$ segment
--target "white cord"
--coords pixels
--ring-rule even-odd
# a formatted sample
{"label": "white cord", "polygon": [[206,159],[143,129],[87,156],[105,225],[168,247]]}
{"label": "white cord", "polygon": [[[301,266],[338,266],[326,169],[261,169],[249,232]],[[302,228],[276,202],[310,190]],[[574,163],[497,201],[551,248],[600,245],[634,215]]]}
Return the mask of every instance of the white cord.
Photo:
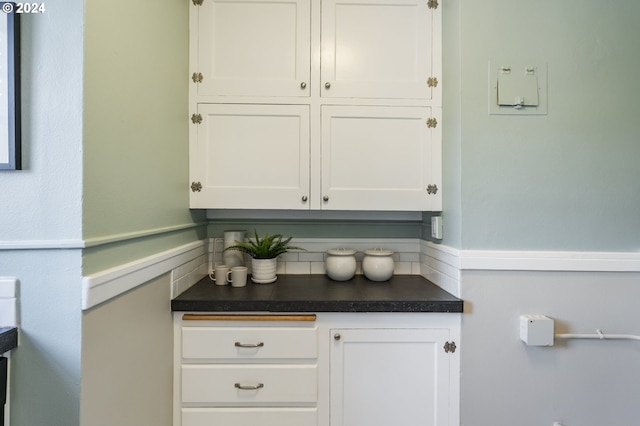
{"label": "white cord", "polygon": [[636,335],[626,334],[604,334],[600,329],[596,329],[596,334],[555,334],[555,338],[564,339],[588,339],[611,340],[635,340],[640,341],[640,336]]}

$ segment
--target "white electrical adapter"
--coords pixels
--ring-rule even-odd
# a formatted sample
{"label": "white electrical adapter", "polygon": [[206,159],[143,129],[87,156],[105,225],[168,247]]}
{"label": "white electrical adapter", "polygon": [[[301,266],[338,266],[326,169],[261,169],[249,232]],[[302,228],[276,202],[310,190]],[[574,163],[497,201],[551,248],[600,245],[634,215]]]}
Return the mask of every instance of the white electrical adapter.
{"label": "white electrical adapter", "polygon": [[554,320],[544,315],[534,314],[520,315],[520,337],[523,342],[531,346],[553,346],[554,342]]}
{"label": "white electrical adapter", "polygon": [[443,226],[442,225],[442,217],[440,216],[432,216],[431,219],[431,237],[435,239],[442,239]]}

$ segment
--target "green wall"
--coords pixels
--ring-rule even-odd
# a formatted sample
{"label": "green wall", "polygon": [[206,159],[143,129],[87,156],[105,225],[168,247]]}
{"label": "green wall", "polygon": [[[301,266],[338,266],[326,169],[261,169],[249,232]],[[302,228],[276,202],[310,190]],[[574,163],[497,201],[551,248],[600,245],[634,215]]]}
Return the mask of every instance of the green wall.
{"label": "green wall", "polygon": [[[593,0],[560,2],[547,0],[534,2],[507,0],[476,1],[468,0],[449,0],[444,2],[445,102],[444,108],[445,182],[460,182],[460,196],[449,187],[445,193],[445,244],[465,249],[614,251],[636,251],[640,249],[640,168],[636,165],[640,154],[640,106],[637,101],[640,95],[637,71],[640,66],[640,56],[638,52],[640,3],[629,1],[607,2]],[[529,61],[548,64],[548,114],[543,116],[488,115],[488,65],[489,61]]]}
{"label": "green wall", "polygon": [[225,230],[243,229],[247,230],[247,236],[252,237],[255,229],[260,236],[265,233],[274,234],[281,234],[298,238],[420,238],[422,234],[422,222],[418,220],[405,221],[383,220],[368,221],[358,220],[301,220],[283,219],[237,220],[220,219],[211,221],[208,228],[208,237],[222,237]]}
{"label": "green wall", "polygon": [[84,251],[83,268],[85,275],[206,237],[206,226],[193,226],[204,221],[204,213],[188,210],[188,9],[191,2],[169,0],[132,2],[124,0],[108,1],[87,0],[85,13],[84,56],[83,236],[88,248]]}

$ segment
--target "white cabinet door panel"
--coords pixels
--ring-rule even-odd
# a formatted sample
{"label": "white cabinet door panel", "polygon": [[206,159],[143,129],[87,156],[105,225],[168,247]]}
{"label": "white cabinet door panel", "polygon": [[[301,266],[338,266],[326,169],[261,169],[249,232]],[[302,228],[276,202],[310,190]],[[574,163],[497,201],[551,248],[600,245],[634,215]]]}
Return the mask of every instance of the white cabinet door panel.
{"label": "white cabinet door panel", "polygon": [[432,63],[433,13],[425,0],[325,0],[322,5],[322,48],[321,71],[322,84],[329,83],[331,88],[323,88],[322,95],[328,97],[393,98],[431,99],[431,89],[427,84],[428,78],[432,76]]}
{"label": "white cabinet door panel", "polygon": [[309,194],[309,107],[305,105],[266,105],[200,104],[197,111],[202,117],[202,123],[197,124],[197,140],[190,152],[191,181],[201,182],[202,188],[200,192],[191,192],[191,208],[211,208],[308,209],[308,203],[302,201],[302,197]]}
{"label": "white cabinet door panel", "polygon": [[[198,72],[203,73],[203,80],[198,85],[198,96],[309,96],[310,56],[310,0],[205,0],[198,10]],[[302,81],[307,84],[305,88],[301,88]]]}
{"label": "white cabinet door panel", "polygon": [[443,346],[450,333],[445,329],[332,329],[332,334],[340,334],[340,339],[333,342],[331,356],[331,426],[439,426],[449,424],[449,355],[444,352]]}
{"label": "white cabinet door panel", "polygon": [[427,120],[434,115],[433,109],[428,107],[371,107],[327,106],[322,108],[322,194],[328,198],[322,208],[333,210],[352,210],[356,209],[397,211],[402,210],[415,211],[438,210],[441,204],[440,194],[427,194],[427,185],[440,185],[441,173],[439,164],[440,154],[439,138],[434,137],[434,132],[440,129],[427,126]]}

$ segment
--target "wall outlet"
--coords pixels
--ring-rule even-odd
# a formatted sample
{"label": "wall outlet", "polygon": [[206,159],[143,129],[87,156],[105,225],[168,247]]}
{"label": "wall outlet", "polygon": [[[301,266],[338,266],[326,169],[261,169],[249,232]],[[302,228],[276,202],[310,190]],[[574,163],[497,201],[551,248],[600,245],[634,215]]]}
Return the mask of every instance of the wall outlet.
{"label": "wall outlet", "polygon": [[442,239],[443,228],[442,223],[442,217],[440,216],[432,216],[431,219],[431,237],[435,239]]}

